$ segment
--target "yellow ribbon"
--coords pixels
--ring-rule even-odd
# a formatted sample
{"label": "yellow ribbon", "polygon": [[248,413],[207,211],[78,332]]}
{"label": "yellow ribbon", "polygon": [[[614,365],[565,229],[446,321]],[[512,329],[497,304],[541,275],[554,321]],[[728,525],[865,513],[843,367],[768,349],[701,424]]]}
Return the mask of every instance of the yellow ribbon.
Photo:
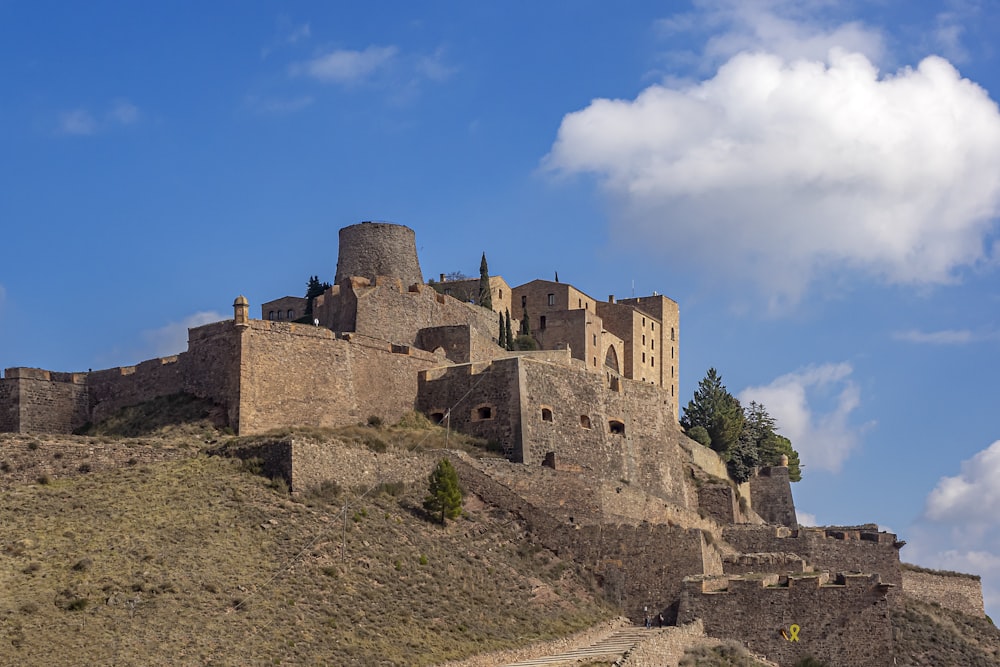
{"label": "yellow ribbon", "polygon": [[799,640],[798,635],[800,630],[800,626],[796,624],[792,624],[789,629],[791,634],[785,638],[790,642],[798,642]]}

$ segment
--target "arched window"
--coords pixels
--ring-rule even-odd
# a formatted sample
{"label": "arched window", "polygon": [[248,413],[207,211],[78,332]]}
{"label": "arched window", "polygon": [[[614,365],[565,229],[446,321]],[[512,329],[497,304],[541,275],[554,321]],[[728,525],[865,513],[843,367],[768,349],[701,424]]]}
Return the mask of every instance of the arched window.
{"label": "arched window", "polygon": [[268,312],[268,319],[270,320],[274,320],[275,318],[275,313],[273,310]]}
{"label": "arched window", "polygon": [[605,360],[605,365],[617,373],[620,373],[619,363],[615,347],[612,344],[608,349]]}
{"label": "arched window", "polygon": [[494,418],[494,414],[493,407],[488,405],[483,405],[473,409],[473,421],[489,420]]}
{"label": "arched window", "polygon": [[616,420],[609,420],[609,432],[612,434],[625,435],[625,425],[623,422]]}
{"label": "arched window", "polygon": [[582,428],[588,429],[592,429],[590,417],[587,415],[580,415],[580,424]]}
{"label": "arched window", "polygon": [[435,424],[439,424],[443,422],[445,417],[445,412],[435,411],[437,412],[432,412],[429,416],[430,420]]}
{"label": "arched window", "polygon": [[294,310],[289,309],[287,312],[287,319],[289,320],[293,320],[295,319],[294,314]]}
{"label": "arched window", "polygon": [[553,414],[551,409],[547,408],[542,408],[541,413],[541,417],[543,421],[549,422],[553,422]]}

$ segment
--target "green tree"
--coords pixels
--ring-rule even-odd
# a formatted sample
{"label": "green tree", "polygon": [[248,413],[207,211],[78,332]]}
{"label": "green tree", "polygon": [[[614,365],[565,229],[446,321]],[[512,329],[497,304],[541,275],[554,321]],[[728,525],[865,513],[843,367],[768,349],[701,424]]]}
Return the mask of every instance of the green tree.
{"label": "green tree", "polygon": [[528,311],[525,304],[523,307],[522,317],[520,327],[520,334],[523,336],[530,336],[531,333],[530,328],[530,321]]}
{"label": "green tree", "polygon": [[493,309],[488,267],[485,252],[483,252],[480,267],[478,303],[481,307],[487,308],[491,310]]}
{"label": "green tree", "polygon": [[512,331],[512,325],[509,310],[508,308],[505,314],[505,325],[506,347],[507,350],[514,350],[514,339]]}
{"label": "green tree", "polygon": [[766,466],[779,465],[782,454],[788,456],[789,477],[791,481],[801,481],[801,468],[798,452],[793,449],[790,440],[776,432],[777,425],[775,419],[770,415],[762,404],[751,401],[744,411],[745,424],[744,429],[745,436],[755,444],[759,459],[759,465]]}
{"label": "green tree", "polygon": [[688,403],[680,422],[685,431],[701,425],[708,433],[710,440],[709,446],[728,461],[731,453],[739,439],[743,429],[744,419],[742,407],[737,399],[727,391],[720,376],[714,368],[710,368],[705,377],[700,382],[692,400]]}
{"label": "green tree", "polygon": [[321,295],[332,286],[329,283],[320,281],[318,276],[310,276],[307,285],[307,291],[305,297],[307,300],[306,315],[311,316],[313,312],[313,305],[315,297]]}
{"label": "green tree", "polygon": [[448,459],[441,459],[429,477],[428,494],[423,503],[423,507],[432,514],[439,515],[439,520],[442,525],[446,523],[446,519],[454,519],[461,515],[463,494],[456,471]]}
{"label": "green tree", "polygon": [[506,332],[504,315],[502,313],[498,313],[499,322],[499,326],[498,345],[506,349],[508,346],[506,336]]}
{"label": "green tree", "polygon": [[727,463],[727,469],[731,478],[738,484],[748,481],[753,476],[755,467],[759,464],[759,453],[756,445],[749,436],[746,428],[729,452],[729,459]]}

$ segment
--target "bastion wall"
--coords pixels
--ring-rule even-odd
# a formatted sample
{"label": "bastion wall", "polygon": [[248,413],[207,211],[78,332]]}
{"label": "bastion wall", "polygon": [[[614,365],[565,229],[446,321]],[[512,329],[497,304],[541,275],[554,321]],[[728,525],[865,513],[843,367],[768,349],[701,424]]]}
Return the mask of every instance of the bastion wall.
{"label": "bastion wall", "polygon": [[882,584],[877,575],[842,575],[832,578],[822,574],[781,577],[774,575],[759,577],[690,578],[684,582],[677,623],[687,623],[700,618],[708,635],[744,641],[751,650],[783,665],[792,665],[809,656],[831,665],[849,665],[863,667],[887,667],[894,664],[888,588]]}
{"label": "bastion wall", "polygon": [[986,617],[980,576],[953,572],[918,569],[904,565],[902,571],[902,588],[904,593],[917,599],[932,604],[938,604],[943,607],[973,616]]}

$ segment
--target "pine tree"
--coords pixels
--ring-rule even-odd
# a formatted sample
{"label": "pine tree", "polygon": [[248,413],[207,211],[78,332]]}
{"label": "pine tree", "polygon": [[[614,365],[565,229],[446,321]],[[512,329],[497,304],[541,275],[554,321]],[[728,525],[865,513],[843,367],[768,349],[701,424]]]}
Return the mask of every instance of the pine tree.
{"label": "pine tree", "polygon": [[321,295],[332,286],[329,283],[321,282],[317,276],[310,276],[307,285],[307,291],[305,296],[307,303],[305,314],[311,317],[313,310],[314,298]]}
{"label": "pine tree", "polygon": [[704,427],[710,438],[710,447],[728,460],[742,433],[744,422],[743,410],[738,400],[726,390],[721,377],[714,368],[710,368],[705,377],[700,382],[692,400],[688,404],[680,421],[685,430],[698,426]]}
{"label": "pine tree", "polygon": [[509,310],[507,308],[505,316],[505,325],[506,347],[507,350],[514,350],[514,339],[512,331],[512,325]]}
{"label": "pine tree", "polygon": [[448,459],[441,459],[428,478],[428,494],[423,503],[423,507],[432,514],[440,514],[439,520],[442,525],[446,523],[446,519],[454,519],[461,515],[463,493],[460,487],[456,470]]}
{"label": "pine tree", "polygon": [[482,255],[480,268],[479,293],[478,304],[484,308],[493,309],[488,267],[485,252]]}

